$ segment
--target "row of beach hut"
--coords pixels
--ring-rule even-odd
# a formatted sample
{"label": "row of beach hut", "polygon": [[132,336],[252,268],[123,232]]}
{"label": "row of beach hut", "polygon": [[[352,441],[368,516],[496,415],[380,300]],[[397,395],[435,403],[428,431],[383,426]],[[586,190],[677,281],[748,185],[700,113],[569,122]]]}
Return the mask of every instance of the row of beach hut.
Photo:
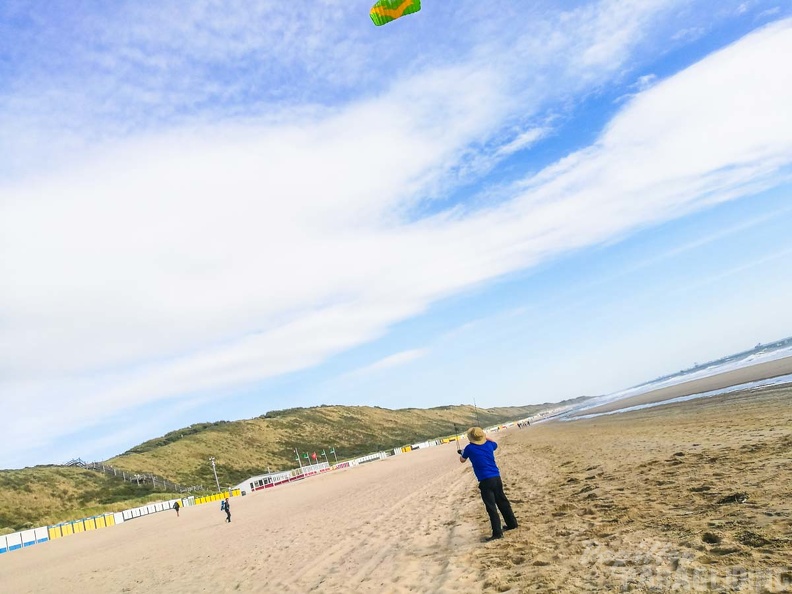
{"label": "row of beach hut", "polygon": [[57,524],[21,531],[6,535],[0,535],[0,554],[6,553],[38,544],[82,533],[114,526],[143,516],[173,509],[176,502],[183,507],[206,504],[241,495],[240,489],[234,489],[227,491],[205,496],[184,498],[152,503],[122,511],[62,522]]}

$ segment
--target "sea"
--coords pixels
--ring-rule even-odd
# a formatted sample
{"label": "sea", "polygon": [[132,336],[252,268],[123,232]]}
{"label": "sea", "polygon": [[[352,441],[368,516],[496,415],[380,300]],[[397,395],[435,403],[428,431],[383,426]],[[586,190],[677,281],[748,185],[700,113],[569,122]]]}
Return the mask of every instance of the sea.
{"label": "sea", "polygon": [[699,393],[653,403],[645,404],[602,413],[586,415],[584,411],[609,403],[685,382],[708,377],[766,362],[792,357],[792,336],[772,343],[758,344],[752,349],[715,360],[672,374],[666,375],[612,394],[596,397],[558,412],[553,418],[564,420],[591,418],[603,415],[615,414],[678,402],[744,390],[749,390],[762,387],[792,384],[792,374],[737,385],[726,388]]}

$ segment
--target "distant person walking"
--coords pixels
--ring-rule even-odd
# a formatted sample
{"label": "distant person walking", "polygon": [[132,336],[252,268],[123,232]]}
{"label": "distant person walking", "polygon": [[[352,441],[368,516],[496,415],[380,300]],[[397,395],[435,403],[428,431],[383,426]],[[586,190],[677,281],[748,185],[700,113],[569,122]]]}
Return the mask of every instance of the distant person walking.
{"label": "distant person walking", "polygon": [[228,498],[225,498],[221,503],[221,511],[225,511],[227,516],[226,521],[226,522],[230,523],[231,522],[231,518],[230,505]]}
{"label": "distant person walking", "polygon": [[[462,464],[470,458],[476,478],[479,482],[479,487],[483,501],[490,519],[492,530],[492,536],[485,539],[485,542],[503,538],[503,531],[517,528],[518,524],[510,504],[504,492],[499,469],[495,462],[494,453],[498,446],[496,442],[489,438],[480,427],[472,427],[466,432],[470,443],[462,450],[458,450]],[[506,525],[502,527],[499,511],[503,516]]]}
{"label": "distant person walking", "polygon": [[173,505],[173,508],[176,512],[178,518],[179,516],[180,504],[177,500]]}

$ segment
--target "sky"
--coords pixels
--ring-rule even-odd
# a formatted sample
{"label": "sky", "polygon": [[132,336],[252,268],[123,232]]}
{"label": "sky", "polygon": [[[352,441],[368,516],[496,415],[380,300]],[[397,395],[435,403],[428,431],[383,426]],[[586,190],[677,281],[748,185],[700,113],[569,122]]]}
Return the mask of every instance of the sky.
{"label": "sky", "polygon": [[476,403],[483,407],[533,404],[612,392],[705,361],[792,335],[792,90],[792,5],[782,0],[423,1],[420,13],[374,28],[364,0],[135,2],[5,0],[0,6],[0,433],[0,468],[109,458],[147,439],[196,422],[248,418],[286,407],[337,404],[404,408]]}

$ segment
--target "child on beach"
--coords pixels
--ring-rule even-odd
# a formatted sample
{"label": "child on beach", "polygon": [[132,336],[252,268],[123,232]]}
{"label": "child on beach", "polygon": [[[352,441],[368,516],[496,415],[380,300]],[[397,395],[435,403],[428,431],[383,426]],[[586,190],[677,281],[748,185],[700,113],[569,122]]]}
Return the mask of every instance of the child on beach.
{"label": "child on beach", "polygon": [[[481,427],[472,427],[466,432],[470,443],[462,450],[458,450],[462,464],[469,458],[476,477],[479,481],[479,487],[483,501],[490,519],[492,530],[492,536],[485,539],[485,542],[503,538],[503,531],[517,528],[518,524],[508,500],[504,492],[499,470],[495,462],[494,453],[498,446],[496,442],[487,437]],[[498,510],[502,514],[506,525],[502,526]]]}
{"label": "child on beach", "polygon": [[179,516],[180,504],[177,500],[173,505],[173,508],[176,512],[178,518]]}
{"label": "child on beach", "polygon": [[225,498],[221,503],[221,511],[225,511],[227,516],[226,521],[226,522],[230,523],[231,519],[230,506],[228,498]]}

